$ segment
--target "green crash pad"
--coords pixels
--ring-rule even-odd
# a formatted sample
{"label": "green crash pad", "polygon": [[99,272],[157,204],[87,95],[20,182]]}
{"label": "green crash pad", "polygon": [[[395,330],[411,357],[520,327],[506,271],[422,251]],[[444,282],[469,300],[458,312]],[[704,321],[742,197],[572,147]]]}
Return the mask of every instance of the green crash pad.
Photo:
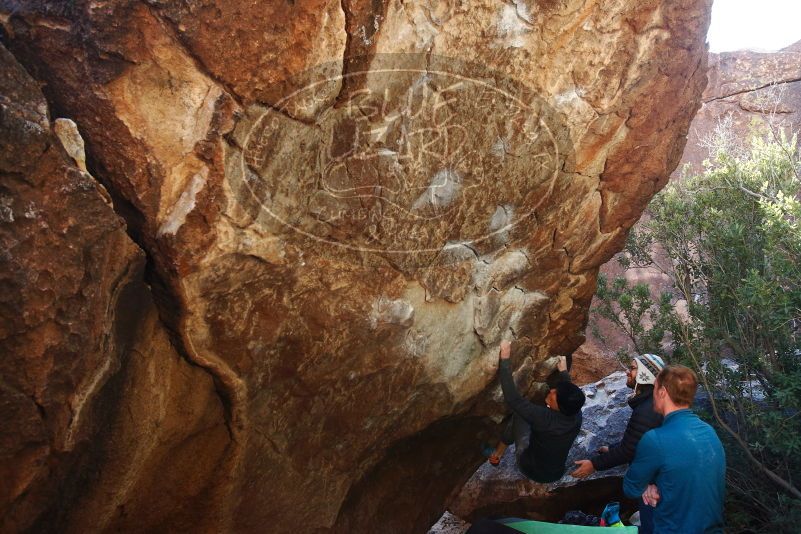
{"label": "green crash pad", "polygon": [[524,534],[599,534],[603,531],[613,534],[637,534],[639,529],[635,526],[617,527],[601,527],[559,524],[527,520],[506,520],[497,521]]}

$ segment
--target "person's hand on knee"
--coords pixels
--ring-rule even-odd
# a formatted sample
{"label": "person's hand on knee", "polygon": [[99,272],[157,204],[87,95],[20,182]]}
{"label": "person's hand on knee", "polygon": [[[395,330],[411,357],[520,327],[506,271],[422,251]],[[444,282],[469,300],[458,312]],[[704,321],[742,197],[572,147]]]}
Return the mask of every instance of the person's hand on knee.
{"label": "person's hand on knee", "polygon": [[573,462],[579,467],[572,472],[571,476],[575,478],[582,479],[587,477],[591,475],[596,471],[591,461],[587,459],[580,460]]}

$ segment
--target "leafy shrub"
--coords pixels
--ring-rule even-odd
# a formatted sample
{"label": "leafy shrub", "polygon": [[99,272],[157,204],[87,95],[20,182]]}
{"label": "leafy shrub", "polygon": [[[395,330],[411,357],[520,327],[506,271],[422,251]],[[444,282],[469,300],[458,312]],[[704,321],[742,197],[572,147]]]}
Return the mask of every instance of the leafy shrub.
{"label": "leafy shrub", "polygon": [[637,351],[669,354],[672,360],[695,368],[710,398],[711,418],[727,450],[729,492],[726,515],[733,531],[778,532],[801,532],[801,345],[801,183],[796,139],[778,135],[769,140],[756,138],[747,150],[730,150],[731,135],[714,147],[703,173],[671,182],[651,203],[642,222],[631,232],[621,262],[624,266],[655,268],[669,277],[674,291],[653,297],[650,286],[599,277],[596,312],[626,333]]}

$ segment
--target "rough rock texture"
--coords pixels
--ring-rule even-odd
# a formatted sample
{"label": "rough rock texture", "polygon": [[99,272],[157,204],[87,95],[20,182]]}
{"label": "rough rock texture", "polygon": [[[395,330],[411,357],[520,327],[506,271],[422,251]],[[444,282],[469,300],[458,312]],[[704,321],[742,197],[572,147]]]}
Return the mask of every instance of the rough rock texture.
{"label": "rough rock texture", "polygon": [[616,356],[612,353],[590,350],[593,348],[591,343],[592,339],[589,335],[588,340],[572,353],[572,365],[570,369],[571,376],[574,382],[579,385],[583,385],[598,381],[616,370],[620,370],[624,368]]}
{"label": "rough rock texture", "polygon": [[[139,415],[115,421],[115,431],[95,438],[115,466],[75,486],[80,507],[30,494],[21,497],[31,517],[56,530],[117,529],[182,530],[291,532],[304,530],[409,532],[427,529],[441,513],[446,497],[468,477],[479,461],[475,447],[501,410],[495,377],[499,339],[512,336],[519,379],[534,392],[549,372],[553,354],[569,353],[579,346],[598,267],[619,249],[627,230],[676,166],[704,85],[709,0],[606,0],[430,2],[304,0],[263,4],[233,0],[65,2],[0,0],[3,41],[42,86],[54,113],[74,121],[85,142],[87,168],[104,184],[137,244],[145,250],[159,319],[144,311],[135,354],[161,358],[162,369],[139,360],[116,402]],[[132,324],[109,312],[108,298],[93,302],[83,317],[98,317],[97,329]],[[75,367],[94,369],[108,351],[82,355]],[[126,451],[135,436],[153,436],[155,427],[167,436]],[[54,484],[74,484],[80,470],[53,476]],[[115,270],[88,256],[86,264],[110,277]],[[66,382],[58,388],[68,398],[81,388]],[[148,413],[147,396],[163,407],[159,415]],[[49,505],[61,511],[55,519],[42,514]],[[165,462],[186,480],[165,475]],[[120,251],[108,260],[128,264]],[[103,284],[85,281],[100,296]],[[95,217],[87,225],[111,227]]]}
{"label": "rough rock texture", "polygon": [[[734,141],[746,145],[753,134],[771,137],[783,130],[787,133],[801,132],[801,41],[781,51],[766,53],[744,51],[709,54],[708,83],[703,95],[703,103],[692,122],[685,151],[672,179],[680,179],[682,173],[700,173],[703,169],[702,162],[709,157],[708,140],[719,130],[727,131]],[[654,269],[622,269],[616,258],[603,265],[602,272],[609,277],[624,276],[631,283],[646,283],[652,287],[655,295],[670,290],[670,280]],[[631,347],[630,341],[605,320],[599,318],[598,322],[604,341],[591,336],[581,350],[592,359],[607,357],[622,347]]]}
{"label": "rough rock texture", "polygon": [[470,528],[471,524],[461,519],[446,511],[440,519],[429,529],[428,534],[462,534]]}
{"label": "rough rock texture", "polygon": [[[0,255],[0,402],[3,420],[0,433],[0,532],[82,530],[77,525],[105,524],[113,519],[119,527],[134,531],[140,517],[127,517],[126,506],[148,515],[151,526],[168,520],[175,527],[201,511],[204,494],[218,475],[215,469],[229,440],[211,378],[179,357],[171,347],[143,279],[144,254],[127,236],[123,221],[114,213],[106,190],[76,164],[83,159],[79,134],[70,121],[49,121],[47,105],[40,89],[4,47],[0,47]],[[186,502],[185,494],[197,494],[197,503]],[[59,137],[73,140],[63,146]]]}
{"label": "rough rock texture", "polygon": [[[472,520],[493,515],[506,515],[551,521],[559,520],[569,509],[580,509],[588,513],[599,513],[607,501],[619,500],[621,493],[621,479],[625,472],[625,466],[596,473],[581,482],[567,475],[552,484],[535,483],[519,473],[515,465],[513,444],[501,459],[501,464],[496,468],[485,462],[447,505],[449,515],[432,528],[437,533],[446,527],[452,530],[460,527],[459,520]],[[602,380],[582,387],[588,399],[582,411],[584,419],[581,431],[568,456],[567,465],[572,466],[575,460],[589,458],[600,446],[616,444],[622,437],[632,409],[626,404],[632,390],[626,386],[625,372],[615,372]],[[461,525],[464,531],[470,525]]]}

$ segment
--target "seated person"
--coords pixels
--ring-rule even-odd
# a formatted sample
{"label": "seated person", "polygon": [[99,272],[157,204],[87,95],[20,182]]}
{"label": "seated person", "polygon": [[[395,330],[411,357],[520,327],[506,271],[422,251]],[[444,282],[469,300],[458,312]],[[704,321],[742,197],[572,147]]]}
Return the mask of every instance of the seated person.
{"label": "seated person", "polygon": [[503,395],[513,414],[499,445],[490,461],[495,465],[507,446],[514,442],[517,466],[521,473],[537,482],[546,483],[558,480],[565,472],[565,464],[569,451],[579,432],[582,422],[581,409],[586,399],[580,388],[572,383],[568,374],[566,358],[560,356],[558,366],[560,374],[556,387],[550,390],[545,400],[546,406],[534,404],[520,395],[513,380],[509,359],[511,351],[511,343],[504,340],[501,344],[499,370]]}

